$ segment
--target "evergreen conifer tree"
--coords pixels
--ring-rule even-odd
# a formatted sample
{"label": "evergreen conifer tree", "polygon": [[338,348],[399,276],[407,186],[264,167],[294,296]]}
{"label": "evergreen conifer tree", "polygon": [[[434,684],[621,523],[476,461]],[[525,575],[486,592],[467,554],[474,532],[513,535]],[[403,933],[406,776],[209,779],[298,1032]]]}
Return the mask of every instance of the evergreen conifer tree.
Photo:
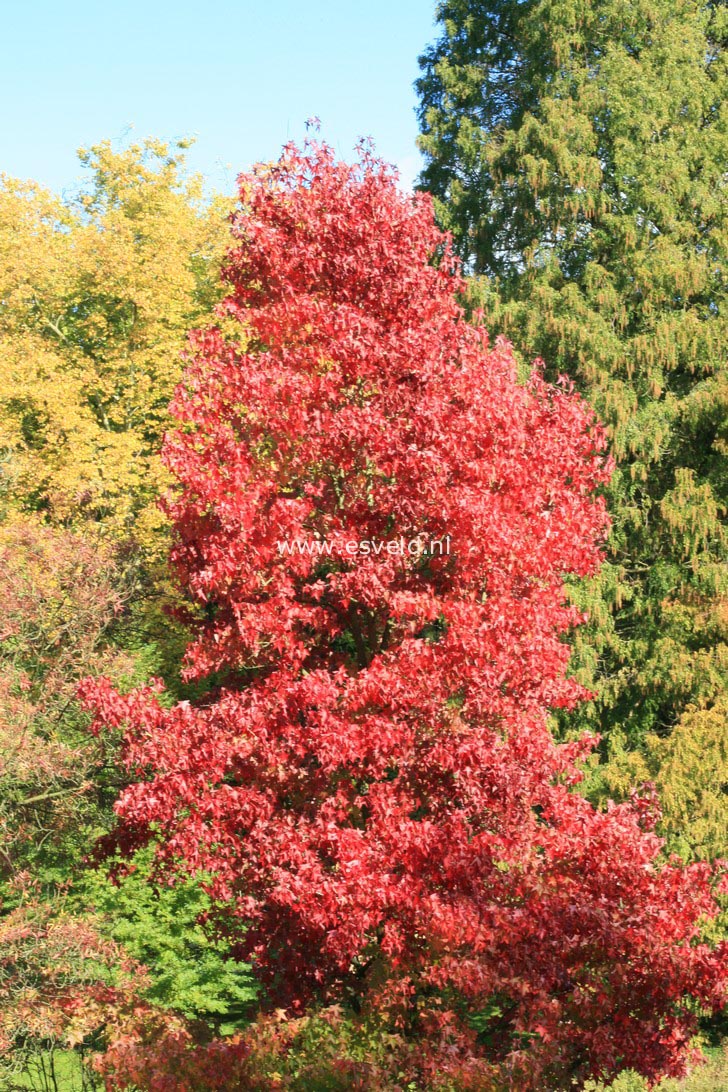
{"label": "evergreen conifer tree", "polygon": [[[592,622],[576,639],[574,668],[600,695],[591,708],[594,725],[604,734],[603,786],[618,795],[634,780],[653,775],[663,787],[665,811],[685,812],[677,749],[662,746],[676,726],[711,727],[706,755],[715,755],[716,718],[722,708],[722,739],[726,736],[725,705],[717,701],[728,680],[728,584],[725,515],[728,502],[728,375],[725,368],[726,122],[725,8],[699,0],[445,0],[437,10],[443,34],[421,59],[421,147],[427,160],[420,183],[435,195],[440,218],[474,276],[473,295],[493,332],[506,333],[524,357],[543,356],[551,372],[570,375],[607,425],[618,467],[609,491],[613,525],[610,562],[597,579],[574,590]],[[669,778],[660,767],[667,752],[671,754]]]}

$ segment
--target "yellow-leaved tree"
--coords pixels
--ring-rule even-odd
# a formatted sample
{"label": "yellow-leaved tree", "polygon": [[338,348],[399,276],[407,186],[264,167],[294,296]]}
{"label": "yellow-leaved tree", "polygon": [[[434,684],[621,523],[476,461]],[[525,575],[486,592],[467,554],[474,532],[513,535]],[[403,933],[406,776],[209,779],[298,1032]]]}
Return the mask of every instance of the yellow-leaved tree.
{"label": "yellow-leaved tree", "polygon": [[4,519],[20,511],[41,513],[44,521],[121,541],[131,539],[149,560],[166,552],[161,517],[156,501],[164,479],[157,452],[167,421],[167,407],[179,374],[187,330],[209,314],[219,291],[219,265],[228,242],[227,202],[221,198],[205,199],[201,179],[185,175],[185,141],[174,147],[151,139],[116,151],[108,140],[78,154],[91,176],[87,189],[70,200],[60,200],[37,185],[2,177],[0,183],[0,498]]}

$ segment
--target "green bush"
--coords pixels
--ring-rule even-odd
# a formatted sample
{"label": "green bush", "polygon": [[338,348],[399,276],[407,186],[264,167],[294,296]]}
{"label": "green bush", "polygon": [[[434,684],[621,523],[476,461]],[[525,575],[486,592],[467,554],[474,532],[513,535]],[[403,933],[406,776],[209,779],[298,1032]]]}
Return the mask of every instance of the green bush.
{"label": "green bush", "polygon": [[[728,1087],[728,1051],[723,1049],[709,1051],[706,1063],[696,1069],[687,1077],[681,1080],[669,1078],[662,1081],[657,1085],[657,1092],[725,1092]],[[649,1092],[649,1087],[644,1078],[631,1071],[625,1071],[612,1083],[607,1085],[597,1082],[588,1082],[584,1088],[584,1092]]]}
{"label": "green bush", "polygon": [[247,1023],[247,1015],[257,995],[257,988],[249,965],[230,958],[230,943],[213,936],[199,921],[212,904],[198,880],[193,878],[173,886],[157,885],[150,875],[151,850],[136,853],[132,870],[115,880],[110,879],[105,868],[92,871],[80,882],[79,897],[104,919],[110,936],[122,945],[130,956],[146,967],[152,984],[147,993],[149,1002],[174,1010],[189,1020],[208,1024],[211,1030],[225,1034]]}

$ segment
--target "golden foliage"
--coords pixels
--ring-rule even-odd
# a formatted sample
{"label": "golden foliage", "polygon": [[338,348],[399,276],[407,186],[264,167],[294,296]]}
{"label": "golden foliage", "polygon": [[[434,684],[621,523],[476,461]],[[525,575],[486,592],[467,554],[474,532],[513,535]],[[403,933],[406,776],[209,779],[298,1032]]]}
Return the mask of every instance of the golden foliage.
{"label": "golden foliage", "polygon": [[61,201],[34,184],[3,178],[0,182],[0,444],[2,501],[6,516],[13,511],[40,511],[49,521],[119,538],[131,536],[149,553],[159,552],[161,520],[155,501],[166,479],[156,453],[167,422],[167,407],[178,378],[188,329],[208,316],[219,292],[219,266],[228,242],[227,201],[205,201],[200,179],[184,176],[184,151],[150,140],[117,152],[107,141],[79,154],[93,179],[86,191],[72,201]]}
{"label": "golden foliage", "polygon": [[663,810],[663,828],[672,846],[687,857],[694,856],[709,859],[723,855],[728,844],[728,698],[723,697],[710,708],[688,708],[668,738],[650,738],[649,743],[658,768],[656,781]]}

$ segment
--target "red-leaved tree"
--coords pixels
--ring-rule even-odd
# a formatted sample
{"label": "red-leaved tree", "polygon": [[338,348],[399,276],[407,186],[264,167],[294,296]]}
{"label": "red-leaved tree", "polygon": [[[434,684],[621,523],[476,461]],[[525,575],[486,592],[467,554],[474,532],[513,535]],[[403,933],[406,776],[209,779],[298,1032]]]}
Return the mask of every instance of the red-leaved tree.
{"label": "red-leaved tree", "polygon": [[564,594],[564,576],[594,572],[608,519],[597,490],[610,471],[602,432],[567,384],[550,388],[535,370],[528,384],[518,384],[510,346],[467,322],[456,300],[464,283],[427,197],[401,194],[389,169],[363,151],[356,167],[337,163],[327,146],[288,147],[278,165],[242,177],[220,327],[197,332],[174,408],[180,428],[165,441],[165,459],[180,483],[170,506],[176,537],[173,559],[182,581],[206,616],[188,652],[188,677],[213,679],[206,700],[167,707],[151,689],[122,698],[102,681],[84,686],[98,726],[124,727],[126,762],[137,779],[117,803],[123,836],[134,845],[156,834],[161,870],[212,874],[211,889],[227,914],[248,922],[245,956],[254,958],[272,1004],[297,1012],[324,1002],[400,1034],[409,1075],[431,1087],[448,1078],[463,1087],[550,1087],[631,1066],[648,1075],[682,1071],[699,1007],[719,1006],[725,993],[724,953],[699,941],[700,918],[715,914],[709,866],[660,865],[650,793],[602,813],[577,794],[578,765],[595,741],[556,745],[548,730],[547,711],[578,702],[581,690],[567,675],[566,633],[579,619]]}

